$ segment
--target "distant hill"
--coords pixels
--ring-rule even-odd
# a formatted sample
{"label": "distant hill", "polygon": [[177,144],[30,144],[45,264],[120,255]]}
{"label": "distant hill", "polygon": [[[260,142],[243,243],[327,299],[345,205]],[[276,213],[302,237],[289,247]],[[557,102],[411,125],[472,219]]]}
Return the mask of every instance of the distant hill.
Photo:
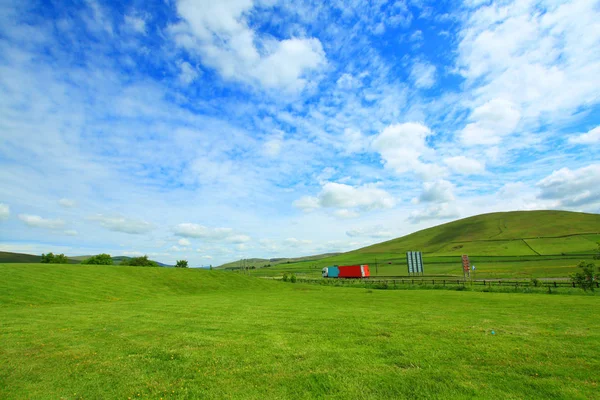
{"label": "distant hill", "polygon": [[419,231],[405,236],[355,250],[324,260],[333,264],[363,259],[404,257],[405,252],[410,250],[421,251],[428,256],[455,256],[465,254],[476,256],[527,256],[593,253],[597,248],[597,243],[600,239],[600,214],[595,214],[561,211],[516,211],[484,214],[462,219]]}
{"label": "distant hill", "polygon": [[[41,255],[35,255],[19,253],[5,252],[0,252],[0,263],[41,263]],[[69,263],[73,264],[77,264],[92,256],[90,255],[84,255],[82,256],[68,256]],[[125,256],[117,256],[112,258],[114,264],[120,264],[123,260],[132,258]],[[154,260],[159,266],[168,267],[172,267],[172,265],[165,264]]]}
{"label": "distant hill", "polygon": [[216,268],[222,269],[239,268],[242,266],[244,261],[246,266],[252,267],[259,268],[266,266],[274,266],[279,264],[300,262],[303,261],[313,261],[320,260],[326,258],[335,256],[342,253],[326,253],[324,254],[309,256],[289,258],[273,258],[269,259],[257,258],[252,258],[243,260],[239,260],[224,264],[217,267]]}
{"label": "distant hill", "polygon": [[0,263],[37,263],[41,262],[41,255],[34,255],[18,253],[8,252],[0,252]]}

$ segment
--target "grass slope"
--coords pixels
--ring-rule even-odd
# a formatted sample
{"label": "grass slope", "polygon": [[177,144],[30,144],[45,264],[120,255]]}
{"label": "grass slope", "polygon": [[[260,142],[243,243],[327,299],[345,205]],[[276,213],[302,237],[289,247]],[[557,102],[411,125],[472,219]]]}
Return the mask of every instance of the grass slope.
{"label": "grass slope", "polygon": [[462,275],[460,255],[467,254],[478,269],[478,277],[485,278],[538,277],[564,277],[575,272],[575,266],[581,259],[592,260],[600,238],[600,215],[562,211],[522,211],[486,214],[471,217],[430,228],[402,237],[313,262],[299,262],[251,272],[262,275],[280,275],[286,271],[318,276],[322,267],[330,265],[359,264],[370,264],[372,275],[376,264],[379,275],[407,275],[405,253],[410,250],[423,251],[426,274]]}
{"label": "grass slope", "polygon": [[0,363],[0,399],[85,399],[94,398],[211,399],[234,398],[254,399],[277,398],[303,399],[324,398],[380,399],[385,398],[561,398],[578,399],[597,398],[600,366],[600,321],[591,310],[598,308],[600,296],[562,296],[436,291],[379,291],[299,285],[265,281],[226,272],[141,268],[25,265],[0,265]]}
{"label": "grass slope", "polygon": [[342,253],[329,253],[325,254],[315,255],[309,256],[289,258],[273,258],[269,259],[257,258],[252,258],[243,260],[239,260],[221,265],[215,268],[224,269],[228,268],[232,269],[233,268],[238,269],[242,266],[245,261],[245,266],[255,266],[256,268],[260,268],[266,265],[272,266],[281,264],[308,261],[315,261],[334,256],[341,254]]}
{"label": "grass slope", "polygon": [[[593,214],[562,211],[518,211],[486,214],[467,218],[430,228],[396,239],[360,249],[350,253],[366,254],[371,253],[404,252],[408,250],[419,250],[429,254],[446,255],[461,253],[461,250],[470,250],[475,255],[507,255],[536,254],[535,249],[526,250],[527,246],[521,239],[551,238],[575,235],[600,234],[600,214]],[[596,247],[592,241],[584,250],[591,251]],[[537,245],[544,243],[538,239]],[[459,247],[470,246],[465,249]]]}

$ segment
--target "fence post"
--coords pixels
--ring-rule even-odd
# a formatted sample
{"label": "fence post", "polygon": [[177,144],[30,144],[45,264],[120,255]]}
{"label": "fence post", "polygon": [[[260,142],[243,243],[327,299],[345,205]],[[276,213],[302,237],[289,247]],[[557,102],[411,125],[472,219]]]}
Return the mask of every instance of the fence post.
{"label": "fence post", "polygon": [[557,283],[555,280],[554,285],[555,289],[557,287]]}
{"label": "fence post", "polygon": [[574,289],[575,287],[575,282],[572,282],[572,285]]}

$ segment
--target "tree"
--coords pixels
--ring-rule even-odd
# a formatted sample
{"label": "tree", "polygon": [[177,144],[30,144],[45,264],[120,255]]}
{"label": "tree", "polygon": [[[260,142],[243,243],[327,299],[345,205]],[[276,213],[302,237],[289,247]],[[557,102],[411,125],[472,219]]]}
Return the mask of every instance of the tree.
{"label": "tree", "polygon": [[41,258],[41,262],[44,263],[63,264],[67,264],[68,262],[68,258],[63,254],[54,255],[52,252],[46,254],[42,254]]}
{"label": "tree", "polygon": [[141,257],[136,257],[128,259],[124,259],[121,263],[121,265],[130,266],[154,267],[156,267],[159,265],[157,263],[151,260],[149,260],[147,255],[145,255]]}
{"label": "tree", "polygon": [[83,261],[82,260],[82,264],[93,265],[113,265],[113,261],[111,256],[108,254],[103,253],[91,257]]}
{"label": "tree", "polygon": [[186,260],[177,260],[176,263],[175,267],[178,268],[188,268],[188,261]]}
{"label": "tree", "polygon": [[600,242],[597,242],[597,253],[594,257],[594,259],[600,259]]}
{"label": "tree", "polygon": [[62,254],[56,255],[55,254],[54,259],[53,263],[60,264],[66,264],[68,263],[68,259],[65,255],[61,253]]}
{"label": "tree", "polygon": [[589,263],[585,261],[581,261],[577,267],[582,269],[581,270],[571,275],[571,279],[576,285],[581,287],[585,290],[589,289],[594,291],[594,287],[600,278],[600,274],[596,270],[595,263]]}
{"label": "tree", "polygon": [[54,257],[54,255],[51,251],[50,253],[44,254],[42,254],[41,258],[41,262],[44,263],[53,263]]}

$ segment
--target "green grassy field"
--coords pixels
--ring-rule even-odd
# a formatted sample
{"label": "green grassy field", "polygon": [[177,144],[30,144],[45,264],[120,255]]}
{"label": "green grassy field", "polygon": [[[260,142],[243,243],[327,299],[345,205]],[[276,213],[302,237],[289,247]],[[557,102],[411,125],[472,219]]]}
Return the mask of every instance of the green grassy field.
{"label": "green grassy field", "polygon": [[360,398],[557,398],[580,399],[598,398],[600,379],[600,321],[596,314],[600,301],[599,296],[486,293],[447,291],[395,291],[336,288],[269,281],[228,272],[150,268],[25,264],[0,264],[0,399],[59,399],[150,398],[154,399],[241,398],[269,399]]}
{"label": "green grassy field", "polygon": [[522,211],[479,215],[430,228],[399,238],[334,256],[312,261],[292,262],[248,271],[252,274],[262,276],[279,276],[287,272],[317,277],[323,267],[334,265],[368,264],[373,276],[407,276],[405,253],[410,250],[422,251],[426,275],[462,276],[461,255],[466,254],[477,268],[477,277],[482,279],[519,277],[524,278],[553,278],[566,277],[575,272],[577,263],[583,260],[590,261],[597,251],[600,240],[600,215],[561,211]]}

